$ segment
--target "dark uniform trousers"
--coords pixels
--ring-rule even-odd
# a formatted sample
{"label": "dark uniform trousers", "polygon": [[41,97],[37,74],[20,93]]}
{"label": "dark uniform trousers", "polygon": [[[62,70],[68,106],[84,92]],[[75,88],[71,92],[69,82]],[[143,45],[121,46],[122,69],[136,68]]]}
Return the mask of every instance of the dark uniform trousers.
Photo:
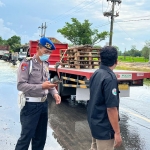
{"label": "dark uniform trousers", "polygon": [[31,139],[32,141],[32,150],[43,150],[46,141],[47,131],[48,113],[48,102],[46,101],[44,102],[26,102],[26,104],[21,111],[20,115],[20,119],[22,127],[21,137],[19,139],[16,146],[15,150],[28,150]]}

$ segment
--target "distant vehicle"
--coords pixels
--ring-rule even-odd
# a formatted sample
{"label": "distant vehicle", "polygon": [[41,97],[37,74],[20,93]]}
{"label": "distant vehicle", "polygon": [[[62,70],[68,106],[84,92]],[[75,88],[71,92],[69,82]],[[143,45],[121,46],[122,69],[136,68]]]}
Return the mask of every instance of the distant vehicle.
{"label": "distant vehicle", "polygon": [[18,64],[16,63],[18,60],[18,52],[16,52],[11,54],[11,58],[10,62],[14,65]]}
{"label": "distant vehicle", "polygon": [[19,52],[18,56],[18,60],[21,61],[27,56],[27,52]]}
{"label": "distant vehicle", "polygon": [[2,60],[7,61],[8,61],[11,56],[12,55],[8,52],[5,53],[4,52],[1,58]]}

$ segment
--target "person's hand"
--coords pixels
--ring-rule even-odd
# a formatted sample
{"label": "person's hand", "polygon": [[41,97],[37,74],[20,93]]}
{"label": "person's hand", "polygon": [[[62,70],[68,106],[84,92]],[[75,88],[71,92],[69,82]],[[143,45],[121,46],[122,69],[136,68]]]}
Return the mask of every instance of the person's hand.
{"label": "person's hand", "polygon": [[54,94],[53,96],[56,102],[56,104],[60,104],[61,102],[61,98],[58,94]]}
{"label": "person's hand", "polygon": [[115,139],[114,148],[120,147],[122,143],[122,139],[120,133],[115,133],[114,137]]}
{"label": "person's hand", "polygon": [[57,84],[52,84],[52,83],[48,81],[44,81],[46,82],[43,82],[42,87],[42,89],[49,89],[57,86]]}

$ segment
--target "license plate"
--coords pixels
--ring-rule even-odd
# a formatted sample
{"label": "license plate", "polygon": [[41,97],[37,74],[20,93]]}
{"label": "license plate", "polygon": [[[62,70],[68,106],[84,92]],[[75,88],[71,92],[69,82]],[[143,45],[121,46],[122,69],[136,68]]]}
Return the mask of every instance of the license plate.
{"label": "license plate", "polygon": [[119,90],[128,90],[129,89],[129,85],[125,84],[119,84]]}

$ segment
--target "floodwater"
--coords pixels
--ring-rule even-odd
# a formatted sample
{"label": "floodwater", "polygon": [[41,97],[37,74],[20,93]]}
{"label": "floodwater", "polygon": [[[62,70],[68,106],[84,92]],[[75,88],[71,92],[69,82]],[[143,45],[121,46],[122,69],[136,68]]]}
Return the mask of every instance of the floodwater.
{"label": "floodwater", "polygon": [[[89,150],[91,142],[91,136],[89,128],[87,123],[86,116],[86,110],[85,106],[81,104],[76,107],[71,107],[67,101],[63,101],[60,105],[56,105],[53,99],[49,95],[48,99],[49,103],[49,119],[48,134],[46,144],[44,150]],[[150,144],[149,140],[150,136],[150,87],[145,86],[141,87],[132,87],[131,89],[130,98],[121,98],[120,103],[120,114],[121,122],[120,120],[121,131],[123,139],[123,145],[117,150],[150,150]],[[15,146],[20,134],[21,129],[19,117],[19,109],[17,103],[17,96],[16,79],[17,67],[9,63],[0,60],[0,150],[14,150]]]}

